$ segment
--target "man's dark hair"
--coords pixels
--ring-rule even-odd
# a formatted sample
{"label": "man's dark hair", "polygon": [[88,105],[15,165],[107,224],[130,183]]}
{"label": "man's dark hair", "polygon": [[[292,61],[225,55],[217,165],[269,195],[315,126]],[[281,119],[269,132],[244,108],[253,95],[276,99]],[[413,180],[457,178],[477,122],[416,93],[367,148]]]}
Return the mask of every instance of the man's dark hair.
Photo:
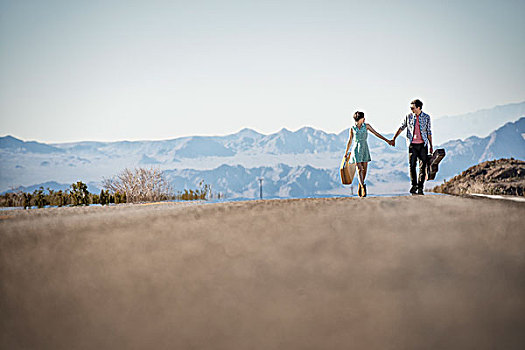
{"label": "man's dark hair", "polygon": [[414,104],[416,108],[422,108],[423,104],[423,102],[421,100],[417,99],[414,100],[410,103],[413,104]]}
{"label": "man's dark hair", "polygon": [[364,112],[356,111],[353,116],[353,117],[355,121],[356,122],[363,118],[364,118]]}

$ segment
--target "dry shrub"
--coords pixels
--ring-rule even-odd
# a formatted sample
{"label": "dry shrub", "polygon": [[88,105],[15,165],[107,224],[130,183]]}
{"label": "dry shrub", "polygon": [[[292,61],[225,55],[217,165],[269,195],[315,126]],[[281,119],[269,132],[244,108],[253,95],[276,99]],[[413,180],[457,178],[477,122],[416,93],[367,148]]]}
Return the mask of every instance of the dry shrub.
{"label": "dry shrub", "polygon": [[127,168],[114,177],[107,179],[103,178],[103,187],[113,193],[118,193],[125,194],[127,202],[131,202],[156,201],[170,199],[172,196],[172,190],[169,184],[165,179],[161,170],[156,168],[144,169],[146,168],[136,168],[132,170]]}

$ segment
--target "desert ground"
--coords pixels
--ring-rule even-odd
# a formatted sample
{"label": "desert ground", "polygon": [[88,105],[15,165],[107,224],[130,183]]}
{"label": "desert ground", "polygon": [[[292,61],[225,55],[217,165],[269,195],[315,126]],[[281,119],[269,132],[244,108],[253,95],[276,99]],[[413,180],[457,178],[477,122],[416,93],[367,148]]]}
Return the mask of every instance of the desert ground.
{"label": "desert ground", "polygon": [[525,203],[435,195],[422,196],[273,200],[205,204],[201,203],[165,203],[106,207],[34,209],[0,212],[0,348],[5,349],[525,349]]}

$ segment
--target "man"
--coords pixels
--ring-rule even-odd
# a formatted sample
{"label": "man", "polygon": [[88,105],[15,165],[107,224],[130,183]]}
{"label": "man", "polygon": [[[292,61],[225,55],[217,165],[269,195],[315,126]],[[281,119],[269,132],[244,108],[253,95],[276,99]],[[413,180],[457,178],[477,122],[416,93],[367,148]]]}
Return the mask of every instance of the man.
{"label": "man", "polygon": [[[411,185],[410,194],[416,194],[423,195],[423,188],[425,179],[428,160],[428,148],[430,148],[430,153],[433,153],[431,126],[430,116],[422,111],[423,103],[418,98],[411,102],[410,108],[412,112],[405,117],[400,127],[391,142],[392,145],[395,145],[395,140],[404,129],[407,128],[407,134],[406,136],[409,154],[409,158]],[[418,159],[419,161],[419,177],[416,176],[416,165]]]}

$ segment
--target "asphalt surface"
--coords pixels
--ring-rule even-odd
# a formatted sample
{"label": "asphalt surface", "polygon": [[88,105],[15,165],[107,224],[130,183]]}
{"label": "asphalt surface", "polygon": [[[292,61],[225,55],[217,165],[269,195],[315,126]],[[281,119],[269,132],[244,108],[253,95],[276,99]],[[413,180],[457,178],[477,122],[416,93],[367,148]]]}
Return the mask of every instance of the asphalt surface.
{"label": "asphalt surface", "polygon": [[439,196],[411,197],[342,198],[257,201],[213,204],[179,203],[103,207],[17,210],[0,213],[0,348],[7,349],[525,349],[525,204],[498,200]]}

